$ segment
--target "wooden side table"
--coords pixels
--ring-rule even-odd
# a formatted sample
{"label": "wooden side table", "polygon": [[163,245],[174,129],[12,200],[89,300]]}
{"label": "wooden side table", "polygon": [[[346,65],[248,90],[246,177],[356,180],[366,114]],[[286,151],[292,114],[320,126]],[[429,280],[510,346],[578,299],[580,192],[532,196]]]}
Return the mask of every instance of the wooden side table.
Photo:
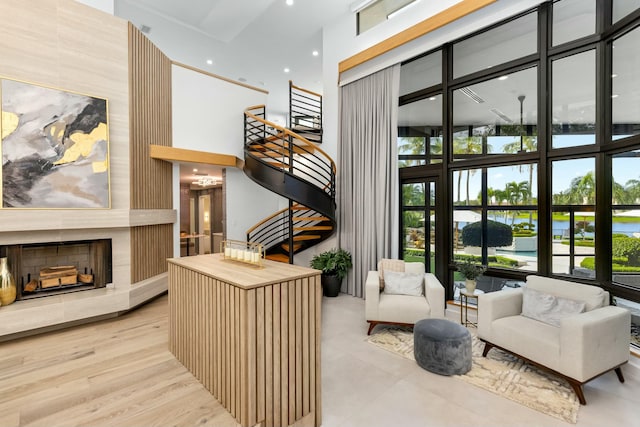
{"label": "wooden side table", "polygon": [[476,299],[476,310],[478,310],[477,303],[478,295],[474,293],[470,293],[463,289],[460,289],[460,321],[463,326],[472,326],[477,327],[477,322],[472,322],[468,320],[469,298]]}

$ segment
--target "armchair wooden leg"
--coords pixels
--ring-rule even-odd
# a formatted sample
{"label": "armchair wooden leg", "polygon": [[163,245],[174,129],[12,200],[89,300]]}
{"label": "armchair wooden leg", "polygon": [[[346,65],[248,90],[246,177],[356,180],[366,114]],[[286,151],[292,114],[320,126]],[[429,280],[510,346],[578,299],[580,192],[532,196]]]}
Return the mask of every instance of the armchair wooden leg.
{"label": "armchair wooden leg", "polygon": [[617,367],[616,369],[615,367],[615,372],[617,376],[620,383],[624,383],[625,380],[624,379],[621,369],[621,367]]}
{"label": "armchair wooden leg", "polygon": [[366,321],[369,323],[369,327],[368,330],[367,335],[370,335],[375,326],[379,323],[378,322],[372,321]]}
{"label": "armchair wooden leg", "polygon": [[485,342],[485,344],[482,355],[484,357],[486,357],[488,353],[494,346],[494,345],[488,342]]}
{"label": "armchair wooden leg", "polygon": [[567,379],[574,391],[578,398],[581,405],[586,405],[586,401],[583,392],[582,385],[581,383],[567,378]]}

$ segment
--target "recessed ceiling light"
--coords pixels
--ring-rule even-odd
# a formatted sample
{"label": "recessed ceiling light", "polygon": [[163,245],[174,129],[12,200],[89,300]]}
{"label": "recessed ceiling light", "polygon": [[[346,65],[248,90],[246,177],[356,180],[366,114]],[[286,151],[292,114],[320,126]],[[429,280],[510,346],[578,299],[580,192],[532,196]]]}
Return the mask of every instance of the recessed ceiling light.
{"label": "recessed ceiling light", "polygon": [[194,174],[196,172],[198,172],[198,170],[199,169],[195,168],[193,170]]}
{"label": "recessed ceiling light", "polygon": [[318,56],[319,54],[320,53],[316,50],[315,49],[312,53],[313,56]]}
{"label": "recessed ceiling light", "polygon": [[208,65],[212,65],[213,64],[213,60],[209,59],[207,59],[206,62]]}
{"label": "recessed ceiling light", "polygon": [[612,78],[616,78],[618,75],[619,74],[615,74],[615,73],[611,75]]}
{"label": "recessed ceiling light", "polygon": [[290,71],[290,69],[288,68],[284,68],[284,70],[282,70],[286,73],[289,73]]}
{"label": "recessed ceiling light", "polygon": [[437,99],[434,95],[434,97],[430,97],[429,100],[432,101],[436,100]]}
{"label": "recessed ceiling light", "polygon": [[294,0],[286,0],[286,4],[289,6],[292,6],[294,4]]}
{"label": "recessed ceiling light", "polygon": [[503,81],[509,78],[509,76],[508,75],[504,75],[499,77],[498,76],[498,80]]}
{"label": "recessed ceiling light", "polygon": [[616,98],[620,95],[617,94],[614,94],[610,97],[612,98]]}

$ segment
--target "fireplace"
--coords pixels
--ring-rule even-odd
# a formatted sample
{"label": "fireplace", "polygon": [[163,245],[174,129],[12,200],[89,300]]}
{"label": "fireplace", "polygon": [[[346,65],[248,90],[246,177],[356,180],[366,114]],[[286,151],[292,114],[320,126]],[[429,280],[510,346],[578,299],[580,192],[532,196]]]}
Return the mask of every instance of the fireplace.
{"label": "fireplace", "polygon": [[112,262],[111,239],[56,242],[10,245],[5,247],[11,272],[14,276],[17,290],[16,300],[23,300],[105,287],[108,283],[112,283]]}

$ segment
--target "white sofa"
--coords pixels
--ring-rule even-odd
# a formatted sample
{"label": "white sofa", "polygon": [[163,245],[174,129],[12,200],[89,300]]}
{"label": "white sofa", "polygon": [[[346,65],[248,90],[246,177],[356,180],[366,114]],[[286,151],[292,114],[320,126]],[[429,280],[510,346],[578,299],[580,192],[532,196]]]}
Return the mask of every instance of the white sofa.
{"label": "white sofa", "polygon": [[366,319],[369,324],[368,336],[377,324],[393,324],[413,326],[419,320],[427,318],[444,318],[445,302],[444,288],[437,278],[431,273],[425,273],[425,267],[423,263],[415,262],[404,263],[404,272],[424,275],[422,296],[388,294],[380,290],[381,263],[378,267],[379,271],[369,271],[365,286],[365,309]]}
{"label": "white sofa", "polygon": [[[478,337],[485,342],[483,357],[494,347],[503,349],[538,366],[551,370],[568,381],[574,390],[581,404],[587,404],[582,389],[583,384],[611,370],[615,370],[620,382],[625,382],[620,367],[629,359],[630,312],[610,304],[609,293],[598,287],[538,276],[527,276],[526,288],[535,291],[530,293],[523,288],[483,294],[478,297]],[[549,295],[574,302],[584,303],[584,311],[578,314],[562,314],[555,320],[556,326],[531,318],[531,304],[547,305],[546,301],[558,301]],[[523,295],[526,291],[526,312],[523,316]],[[537,299],[530,295],[543,297]]]}

